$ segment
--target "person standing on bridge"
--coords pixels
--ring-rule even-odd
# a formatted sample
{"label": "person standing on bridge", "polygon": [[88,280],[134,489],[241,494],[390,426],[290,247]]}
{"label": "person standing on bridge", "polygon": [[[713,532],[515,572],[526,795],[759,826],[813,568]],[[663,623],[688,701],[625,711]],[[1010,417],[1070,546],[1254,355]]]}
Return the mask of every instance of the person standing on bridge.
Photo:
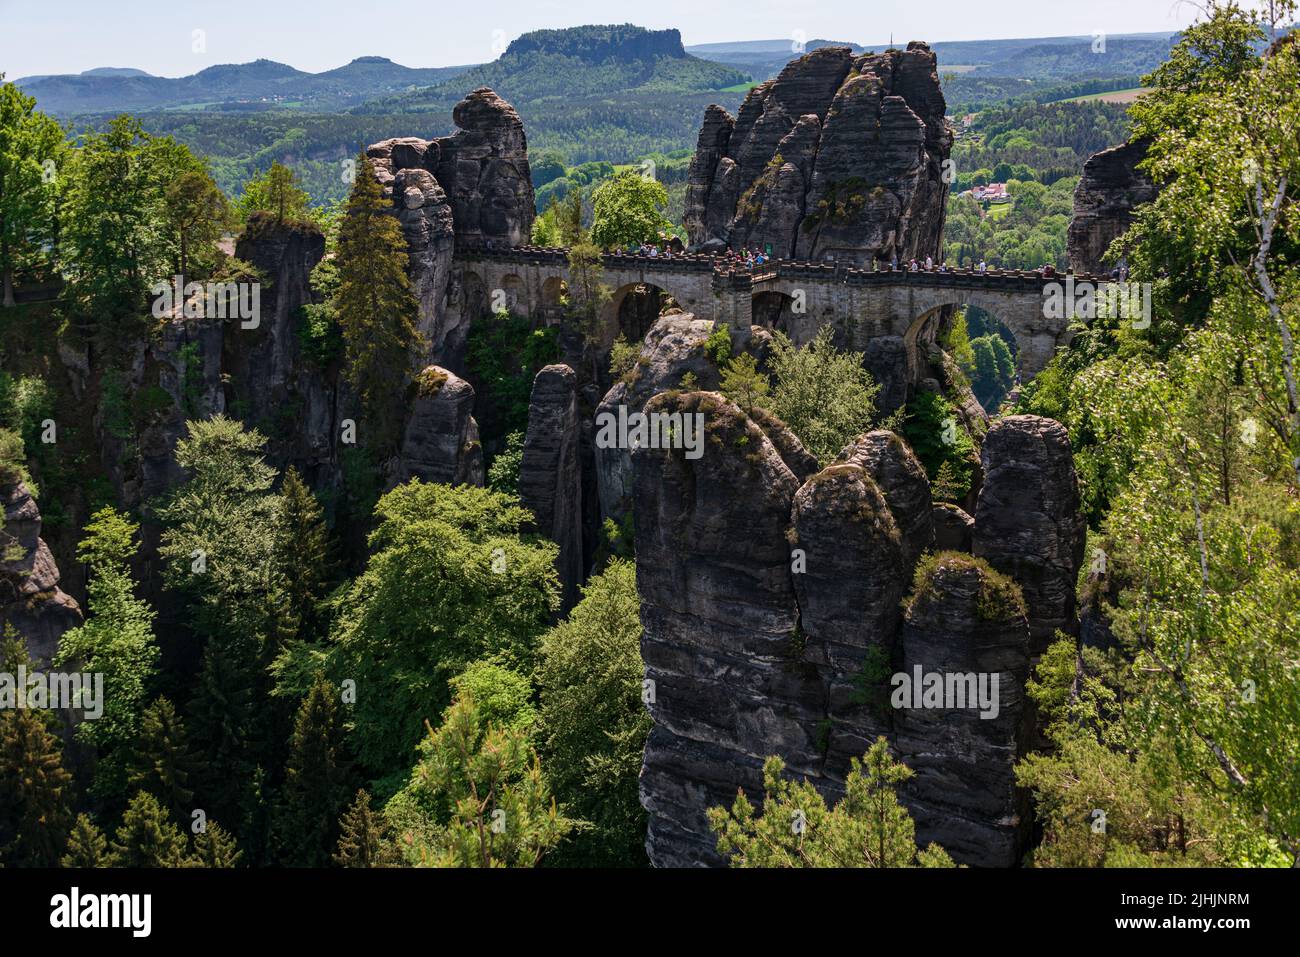
{"label": "person standing on bridge", "polygon": [[925,262],[925,270],[928,272],[933,271],[934,263],[932,256],[927,255]]}

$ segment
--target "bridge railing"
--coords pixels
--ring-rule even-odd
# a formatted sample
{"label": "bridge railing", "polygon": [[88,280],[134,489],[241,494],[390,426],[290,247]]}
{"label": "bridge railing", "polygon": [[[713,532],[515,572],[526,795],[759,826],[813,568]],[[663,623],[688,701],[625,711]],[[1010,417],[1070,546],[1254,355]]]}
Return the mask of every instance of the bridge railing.
{"label": "bridge railing", "polygon": [[[611,269],[675,272],[718,272],[738,276],[747,274],[754,287],[781,280],[812,282],[838,282],[859,286],[884,285],[910,285],[997,288],[1023,288],[1050,282],[1062,282],[1071,277],[1077,282],[1105,283],[1111,280],[1106,276],[1026,270],[988,269],[982,272],[974,268],[890,269],[875,270],[849,266],[841,263],[772,259],[760,264],[719,256],[686,253],[651,255],[614,252],[602,255],[604,266]],[[485,242],[456,241],[455,259],[483,259],[527,265],[549,264],[567,266],[568,248],[525,245],[511,247]]]}

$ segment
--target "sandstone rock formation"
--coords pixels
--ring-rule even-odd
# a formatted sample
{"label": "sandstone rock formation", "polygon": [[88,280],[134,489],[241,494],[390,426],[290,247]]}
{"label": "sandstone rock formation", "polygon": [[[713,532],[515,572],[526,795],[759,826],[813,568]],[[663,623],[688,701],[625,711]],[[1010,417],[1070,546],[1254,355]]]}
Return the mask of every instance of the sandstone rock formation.
{"label": "sandstone rock formation", "polygon": [[1131,223],[1135,207],[1154,199],[1158,191],[1148,176],[1136,167],[1146,156],[1147,142],[1133,141],[1093,154],[1086,162],[1074,196],[1074,211],[1067,238],[1068,261],[1074,272],[1080,274],[1099,274],[1109,271],[1102,258],[1112,241],[1126,231]]}
{"label": "sandstone rock formation", "polygon": [[325,255],[325,239],[318,229],[306,224],[276,223],[268,218],[251,223],[236,245],[236,256],[260,269],[270,280],[261,291],[261,317],[256,327],[246,328],[240,323],[229,323],[224,330],[224,352],[220,361],[229,381],[230,404],[240,409],[244,420],[259,427],[268,437],[268,457],[278,464],[292,463],[310,481],[325,480],[338,456],[339,421],[357,413],[344,393],[303,351],[300,330],[302,307],[314,300],[308,277]]}
{"label": "sandstone rock formation", "polygon": [[706,111],[689,174],[684,217],[692,246],[699,247],[770,245],[776,257],[815,260],[831,258],[857,264],[939,254],[947,190],[941,175],[952,144],[934,55],[924,43],[912,42],[906,50],[855,56],[848,47],[821,47],[788,64],[778,77],[752,89],[735,119],[715,105]]}
{"label": "sandstone rock formation", "polygon": [[[953,691],[963,696],[943,701],[943,707],[909,707],[896,712],[894,744],[902,761],[915,772],[905,791],[905,801],[916,822],[918,845],[937,841],[955,860],[1004,867],[1016,864],[1030,821],[1026,796],[1016,788],[1013,765],[1027,743],[1024,685],[1029,672],[1029,634],[1017,587],[980,560],[954,553],[940,553],[910,600],[902,631],[903,675],[974,676],[974,681],[954,682]],[[992,693],[996,676],[996,692],[980,702],[980,681]]]}
{"label": "sandstone rock formation", "polygon": [[[719,372],[702,347],[715,326],[711,320],[697,319],[688,312],[661,317],[647,333],[635,367],[625,381],[616,382],[596,409],[597,421],[604,412],[618,417],[620,407],[626,408],[628,414],[641,411],[646,402],[660,392],[681,387],[683,376],[693,375],[699,389],[715,389],[719,381]],[[594,450],[601,514],[619,521],[629,510],[632,491],[632,467],[630,450],[625,448],[602,448],[598,446]]]}
{"label": "sandstone rock formation", "polygon": [[885,496],[868,471],[855,464],[835,464],[809,479],[793,497],[790,539],[805,567],[791,563],[804,643],[801,664],[815,671],[824,688],[824,723],[819,728],[827,772],[833,773],[864,753],[878,736],[890,732],[890,717],[880,702],[864,698],[863,676],[868,666],[886,670],[895,655],[895,641],[901,614],[900,605],[911,571],[903,556],[902,536]]}
{"label": "sandstone rock formation", "polygon": [[25,483],[13,474],[4,473],[0,475],[0,504],[3,508],[4,525],[0,532],[0,630],[10,625],[24,641],[34,664],[47,667],[57,650],[59,640],[66,631],[83,623],[82,613],[76,602],[59,589],[60,573],[47,545],[41,537],[41,517],[39,509]]}
{"label": "sandstone rock formation", "polygon": [[923,552],[933,546],[934,532],[929,481],[923,466],[899,436],[889,430],[876,430],[859,437],[841,452],[838,460],[865,469],[879,487],[897,521],[903,565],[909,570]]}
{"label": "sandstone rock formation", "polygon": [[796,773],[815,773],[820,763],[815,730],[824,713],[821,680],[797,666],[797,608],[790,572],[790,546],[786,538],[792,499],[799,485],[768,438],[732,404],[716,393],[665,393],[649,402],[649,410],[705,415],[705,452],[698,460],[687,460],[681,450],[640,448],[634,452],[637,576],[643,626],[642,653],[654,693],[650,708],[655,724],[646,746],[641,782],[642,802],[650,814],[646,848],[653,863],[670,866],[717,862],[704,814],[705,807],[733,800],[738,784],[750,791],[761,785],[761,763],[766,753],[780,753]]}
{"label": "sandstone rock formation", "polygon": [[1056,628],[1075,631],[1075,587],[1085,545],[1085,523],[1079,508],[1079,491],[1068,434],[1060,422],[1036,416],[1018,415],[996,420],[984,440],[981,453],[984,476],[974,518],[973,553],[1019,583],[1026,601],[1033,653],[1039,653],[1049,644]]}
{"label": "sandstone rock formation", "polygon": [[972,548],[974,521],[970,515],[958,506],[944,502],[935,502],[932,507],[932,515],[935,537],[935,551],[955,551],[969,553]]}
{"label": "sandstone rock formation", "polygon": [[473,91],[453,109],[453,120],[460,129],[455,134],[434,141],[439,147],[438,163],[432,170],[452,202],[456,234],[462,240],[491,240],[514,246],[528,242],[535,213],[535,202],[523,123],[514,108],[486,86]]}
{"label": "sandstone rock formation", "polygon": [[536,211],[523,124],[514,108],[487,87],[474,90],[453,109],[453,120],[460,129],[450,136],[426,140],[415,137],[394,138],[371,145],[366,152],[386,196],[390,197],[408,243],[411,276],[419,304],[418,327],[430,339],[432,360],[441,362],[458,351],[467,332],[461,316],[450,316],[445,303],[455,238],[465,242],[487,241],[512,246],[527,243]]}
{"label": "sandstone rock formation", "polygon": [[416,377],[401,447],[394,471],[395,482],[399,484],[414,477],[422,481],[483,486],[485,478],[483,457],[477,425],[472,415],[474,391],[468,382],[438,366],[429,366]]}
{"label": "sandstone rock formation", "polygon": [[422,165],[432,149],[436,158],[437,146],[411,136],[373,144],[367,151],[376,175],[386,192],[390,190],[396,215],[407,243],[412,288],[418,303],[417,327],[430,340],[433,355],[439,355],[445,345],[446,330],[441,324],[443,299],[446,293],[454,247],[454,213],[445,192],[432,173]]}
{"label": "sandstone rock formation", "polygon": [[[1082,532],[1069,445],[1059,424],[1043,419],[1016,416],[995,425],[984,444],[989,474],[974,531],[990,558],[946,551],[922,562],[922,552],[953,539],[970,549],[971,518],[958,508],[932,504],[924,470],[904,443],[889,431],[867,433],[848,445],[835,464],[804,477],[794,468],[807,454],[780,421],[758,411],[752,418],[717,393],[665,391],[646,402],[644,410],[703,414],[707,439],[697,460],[671,449],[636,448],[632,454],[638,585],[642,610],[642,652],[653,691],[651,731],[641,777],[641,802],[650,814],[646,849],[656,866],[720,864],[705,817],[707,807],[730,804],[738,787],[757,797],[763,757],[776,753],[832,801],[842,796],[849,763],[882,735],[917,776],[901,795],[917,822],[920,844],[938,840],[960,864],[1011,866],[1023,849],[1029,817],[1012,769],[1031,741],[1024,692],[1031,651],[1031,629],[1068,625],[1073,593],[1061,590],[1077,568],[1075,537]],[[919,668],[976,694],[941,701],[939,708],[913,708],[892,700],[896,677]],[[1036,551],[1031,529],[1047,544]]]}
{"label": "sandstone rock formation", "polygon": [[[186,419],[205,418],[225,410],[223,371],[223,342],[229,320],[172,318],[164,320],[156,337],[129,344],[128,358],[121,368],[98,369],[100,400],[92,418],[98,440],[101,465],[120,502],[131,508],[166,491],[181,479],[181,471],[174,458],[175,443],[184,435]],[[130,406],[124,402],[127,396],[138,397]]]}
{"label": "sandstone rock formation", "polygon": [[534,379],[518,485],[521,503],[533,513],[537,529],[559,545],[557,564],[561,585],[562,611],[566,612],[577,602],[584,573],[582,479],[580,457],[581,428],[577,399],[577,375],[568,365],[554,364],[542,368]]}

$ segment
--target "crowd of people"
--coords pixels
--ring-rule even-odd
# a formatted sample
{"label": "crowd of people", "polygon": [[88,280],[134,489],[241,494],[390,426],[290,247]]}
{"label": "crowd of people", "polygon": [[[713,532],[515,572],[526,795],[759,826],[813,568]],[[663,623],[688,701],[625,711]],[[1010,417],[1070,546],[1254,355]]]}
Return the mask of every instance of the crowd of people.
{"label": "crowd of people", "polygon": [[[739,249],[727,249],[716,256],[724,265],[736,269],[752,270],[773,261],[774,257],[762,250],[746,245]],[[669,258],[683,254],[680,239],[672,242],[640,243],[629,243],[623,251],[629,255]],[[924,260],[913,258],[901,263],[896,255],[889,263],[887,271],[950,273],[954,271],[943,261],[936,262],[932,256],[926,256]],[[1111,271],[1112,280],[1127,281],[1128,268],[1120,265]],[[991,268],[996,271],[998,266],[990,267],[984,258],[971,268],[978,274],[987,274]],[[1054,265],[1049,263],[1036,270],[1040,275],[1050,278],[1058,274]],[[880,261],[873,261],[872,266],[873,271],[880,269]]]}

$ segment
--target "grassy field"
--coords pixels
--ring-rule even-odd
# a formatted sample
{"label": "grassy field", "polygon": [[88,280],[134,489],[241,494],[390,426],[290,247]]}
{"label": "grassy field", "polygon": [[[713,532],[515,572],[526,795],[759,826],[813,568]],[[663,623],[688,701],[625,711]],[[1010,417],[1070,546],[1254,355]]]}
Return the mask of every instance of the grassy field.
{"label": "grassy field", "polygon": [[1136,87],[1128,89],[1092,94],[1067,99],[1060,102],[1083,102],[1096,101],[1115,104],[1129,104],[1151,89],[1144,87]]}

